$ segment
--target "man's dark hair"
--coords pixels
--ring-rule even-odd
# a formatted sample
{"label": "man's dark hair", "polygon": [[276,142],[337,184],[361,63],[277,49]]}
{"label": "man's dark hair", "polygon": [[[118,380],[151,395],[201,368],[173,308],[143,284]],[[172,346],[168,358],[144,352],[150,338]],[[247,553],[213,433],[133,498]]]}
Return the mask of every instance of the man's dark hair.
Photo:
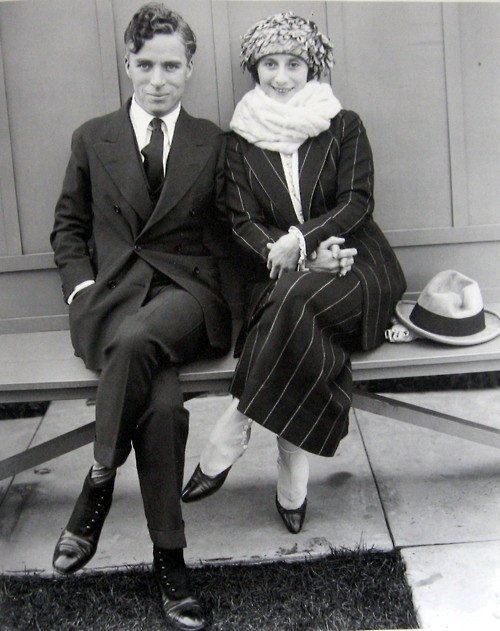
{"label": "man's dark hair", "polygon": [[189,25],[179,14],[169,9],[161,3],[152,2],[144,5],[135,13],[125,31],[124,36],[124,40],[127,47],[134,53],[138,53],[147,39],[152,39],[155,34],[172,34],[179,33],[183,41],[185,47],[186,57],[189,63],[196,50],[196,37]]}

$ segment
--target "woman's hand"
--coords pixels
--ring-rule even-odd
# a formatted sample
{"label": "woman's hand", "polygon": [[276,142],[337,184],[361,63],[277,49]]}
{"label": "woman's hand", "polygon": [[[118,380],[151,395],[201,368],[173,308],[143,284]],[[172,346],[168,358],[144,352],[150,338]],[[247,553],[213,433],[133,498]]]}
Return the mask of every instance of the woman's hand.
{"label": "woman's hand", "polygon": [[266,244],[269,250],[267,262],[267,267],[270,271],[270,279],[278,279],[283,273],[296,270],[300,254],[300,247],[299,240],[295,235],[288,233],[279,238],[276,242]]}
{"label": "woman's hand", "polygon": [[355,248],[347,248],[341,249],[341,245],[346,241],[342,238],[333,236],[320,243],[317,249],[309,256],[307,265],[310,270],[315,271],[328,272],[343,276],[352,268],[357,251]]}

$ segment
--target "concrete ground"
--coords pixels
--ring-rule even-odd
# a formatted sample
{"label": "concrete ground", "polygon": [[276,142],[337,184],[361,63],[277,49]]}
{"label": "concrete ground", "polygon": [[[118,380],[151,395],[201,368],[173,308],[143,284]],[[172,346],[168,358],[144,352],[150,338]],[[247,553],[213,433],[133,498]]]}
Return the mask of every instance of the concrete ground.
{"label": "concrete ground", "polygon": [[[276,475],[275,436],[255,425],[248,452],[233,468],[221,492],[201,502],[184,506],[188,538],[187,561],[192,565],[210,562],[250,563],[259,561],[308,558],[326,555],[333,548],[371,547],[381,550],[400,548],[404,557],[421,627],[447,629],[500,629],[500,460],[498,450],[358,411],[352,411],[350,432],[333,460],[311,456],[307,519],[299,536],[287,533],[274,507]],[[29,572],[51,573],[51,559],[55,542],[67,520],[93,457],[90,445],[0,483],[0,573]],[[113,505],[103,530],[99,548],[88,568],[97,569],[151,562],[151,550],[142,510],[133,456],[118,472]],[[0,459],[93,419],[94,408],[81,401],[52,402],[43,418],[0,421]],[[397,395],[404,400],[500,428],[500,390],[479,390]],[[207,432],[230,399],[226,396],[211,396],[190,400],[191,424],[186,465],[186,480],[195,467]]]}

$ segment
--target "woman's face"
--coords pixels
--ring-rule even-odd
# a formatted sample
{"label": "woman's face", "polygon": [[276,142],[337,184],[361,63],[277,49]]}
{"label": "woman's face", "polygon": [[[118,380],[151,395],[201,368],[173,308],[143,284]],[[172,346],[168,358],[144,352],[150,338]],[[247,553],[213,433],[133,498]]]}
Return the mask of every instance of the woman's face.
{"label": "woman's face", "polygon": [[304,60],[294,55],[285,53],[267,55],[260,59],[257,66],[257,72],[260,85],[266,95],[282,103],[286,102],[295,94],[306,85],[308,76],[308,65]]}

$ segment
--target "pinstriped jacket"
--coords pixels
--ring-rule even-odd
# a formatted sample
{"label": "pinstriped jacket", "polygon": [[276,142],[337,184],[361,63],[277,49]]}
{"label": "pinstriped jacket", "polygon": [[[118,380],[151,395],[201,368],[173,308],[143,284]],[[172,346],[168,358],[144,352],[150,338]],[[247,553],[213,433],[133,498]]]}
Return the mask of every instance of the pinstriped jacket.
{"label": "pinstriped jacket", "polygon": [[362,121],[355,112],[343,110],[331,122],[330,128],[314,138],[308,139],[299,149],[299,181],[304,223],[299,225],[289,193],[279,153],[260,149],[233,132],[228,135],[226,153],[226,202],[237,241],[252,258],[255,266],[254,281],[263,280],[268,276],[266,243],[277,241],[293,224],[303,233],[308,253],[314,251],[320,243],[331,236],[345,237],[345,247],[355,247],[358,251],[352,271],[361,281],[364,297],[361,347],[365,350],[375,347],[384,340],[384,332],[397,302],[406,288],[404,276],[398,261],[390,245],[373,219],[374,202],[373,193],[373,166],[372,153]]}

